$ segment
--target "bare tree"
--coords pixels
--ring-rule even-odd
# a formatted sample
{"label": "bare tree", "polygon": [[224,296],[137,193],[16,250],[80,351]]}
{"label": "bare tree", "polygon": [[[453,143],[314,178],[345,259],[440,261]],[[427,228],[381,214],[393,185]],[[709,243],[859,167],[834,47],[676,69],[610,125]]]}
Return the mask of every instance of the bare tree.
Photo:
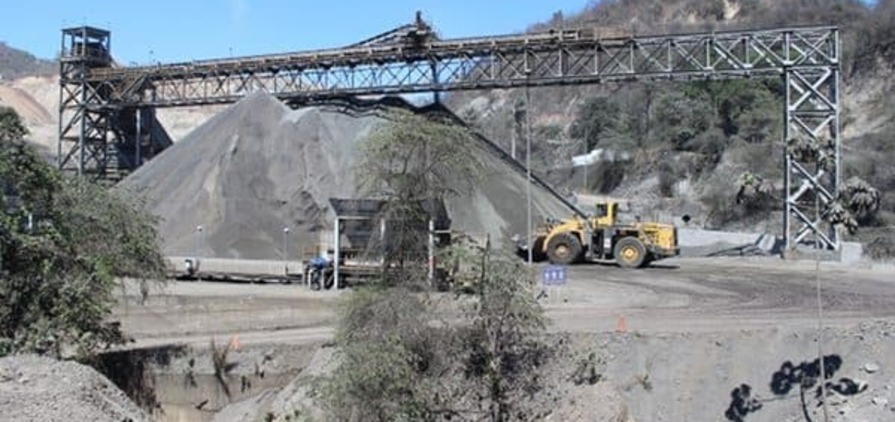
{"label": "bare tree", "polygon": [[543,339],[546,321],[541,307],[534,299],[534,278],[520,260],[492,251],[489,242],[474,251],[466,257],[466,271],[473,280],[474,299],[465,305],[465,320],[468,324],[463,333],[463,373],[469,383],[468,390],[471,397],[467,397],[489,421],[536,420],[544,416],[537,413],[539,398],[543,397],[544,368],[554,351]]}
{"label": "bare tree", "polygon": [[[539,390],[539,369],[551,350],[541,341],[545,322],[541,309],[534,299],[531,276],[520,261],[511,256],[497,255],[488,244],[480,245],[461,235],[438,258],[442,263],[449,259],[457,263],[455,277],[469,281],[473,295],[443,295],[413,288],[422,277],[411,264],[403,271],[384,273],[382,282],[356,288],[342,309],[336,336],[338,348],[334,372],[318,380],[319,397],[331,420],[371,420],[485,420],[498,421],[534,419],[529,408]],[[361,146],[361,160],[355,171],[368,195],[386,200],[382,217],[392,223],[392,243],[386,261],[401,268],[425,249],[419,229],[426,211],[422,209],[425,201],[445,199],[472,192],[483,173],[480,150],[465,129],[431,116],[421,116],[405,111],[393,111],[388,121],[371,134]]]}
{"label": "bare tree", "polygon": [[361,190],[367,195],[385,200],[385,207],[379,216],[389,222],[389,240],[385,258],[386,264],[405,270],[407,263],[419,261],[426,256],[426,236],[421,235],[427,228],[428,219],[432,209],[426,210],[426,203],[432,204],[460,195],[471,193],[482,176],[484,165],[481,160],[479,148],[466,128],[453,124],[434,115],[427,116],[396,108],[387,114],[387,121],[371,133],[361,146],[359,163],[355,169],[356,179],[360,182]]}

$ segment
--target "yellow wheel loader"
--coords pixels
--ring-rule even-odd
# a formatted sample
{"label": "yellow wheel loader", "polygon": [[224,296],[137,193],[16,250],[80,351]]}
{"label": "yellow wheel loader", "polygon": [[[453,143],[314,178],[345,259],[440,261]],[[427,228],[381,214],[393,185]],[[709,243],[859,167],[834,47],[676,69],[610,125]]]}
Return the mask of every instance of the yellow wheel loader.
{"label": "yellow wheel loader", "polygon": [[[640,268],[658,260],[679,255],[677,229],[674,225],[651,222],[638,222],[627,224],[617,223],[618,201],[597,202],[597,213],[593,216],[577,216],[564,220],[548,219],[547,223],[537,230],[532,246],[532,253],[535,260],[549,260],[552,264],[565,265],[589,261],[614,261],[624,268]],[[520,255],[527,254],[527,244],[520,244],[516,246]]]}

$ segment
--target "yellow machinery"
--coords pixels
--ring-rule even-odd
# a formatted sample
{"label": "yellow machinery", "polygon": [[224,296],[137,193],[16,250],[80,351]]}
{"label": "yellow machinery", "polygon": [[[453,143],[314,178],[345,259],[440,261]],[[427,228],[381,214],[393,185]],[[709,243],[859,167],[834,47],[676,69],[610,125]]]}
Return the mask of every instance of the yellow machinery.
{"label": "yellow machinery", "polygon": [[630,268],[641,268],[654,261],[678,255],[677,229],[674,225],[651,222],[639,222],[628,224],[617,223],[618,203],[613,201],[597,202],[597,215],[584,218],[578,216],[563,220],[548,220],[547,224],[539,228],[533,243],[533,253],[538,260],[548,259],[553,264],[565,265],[586,261],[600,261],[613,260],[623,267]]}

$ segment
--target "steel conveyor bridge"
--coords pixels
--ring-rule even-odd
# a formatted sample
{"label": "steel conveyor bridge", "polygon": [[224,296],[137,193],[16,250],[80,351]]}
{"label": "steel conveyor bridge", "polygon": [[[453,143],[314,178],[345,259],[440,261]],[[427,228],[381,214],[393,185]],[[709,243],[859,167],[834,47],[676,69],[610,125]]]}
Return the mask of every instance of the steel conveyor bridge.
{"label": "steel conveyor bridge", "polygon": [[[596,28],[560,29],[538,33],[452,39],[441,39],[418,15],[416,22],[344,48],[129,67],[118,67],[112,59],[110,32],[92,27],[63,28],[60,73],[60,106],[58,148],[58,167],[72,172],[113,180],[143,164],[172,143],[155,117],[156,108],[233,103],[249,93],[266,92],[296,106],[330,99],[358,96],[665,80],[714,80],[736,78],[780,78],[785,84],[785,102],[781,110],[785,117],[784,143],[796,138],[821,145],[822,154],[806,154],[780,146],[785,157],[785,205],[784,232],[789,248],[817,234],[826,248],[838,249],[839,237],[825,219],[833,207],[840,181],[840,41],[837,27],[803,27],[649,36],[639,36],[616,30]],[[815,196],[821,203],[820,219],[813,214]]]}

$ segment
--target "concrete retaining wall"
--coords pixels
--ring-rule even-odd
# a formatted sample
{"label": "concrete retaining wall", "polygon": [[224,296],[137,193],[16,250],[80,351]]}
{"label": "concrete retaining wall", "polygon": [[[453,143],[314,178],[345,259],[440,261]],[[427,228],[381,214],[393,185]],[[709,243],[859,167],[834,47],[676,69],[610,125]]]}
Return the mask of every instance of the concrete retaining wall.
{"label": "concrete retaining wall", "polygon": [[[678,228],[679,245],[681,249],[681,256],[688,257],[778,255],[783,253],[784,246],[782,238],[768,233],[750,233],[717,231],[697,229]],[[845,263],[857,263],[863,260],[863,248],[861,244],[856,242],[842,242],[841,250],[836,253],[826,253],[821,259],[839,261]],[[788,254],[787,258],[796,259],[815,259],[814,249],[808,248],[803,248],[794,253]]]}
{"label": "concrete retaining wall", "polygon": [[[212,258],[198,258],[198,273],[204,275],[226,275],[238,278],[243,277],[250,279],[277,278],[286,278],[303,273],[304,265],[303,261],[251,260]],[[186,260],[196,260],[192,257],[172,256],[167,258],[167,267],[169,274],[184,275],[188,273]]]}

